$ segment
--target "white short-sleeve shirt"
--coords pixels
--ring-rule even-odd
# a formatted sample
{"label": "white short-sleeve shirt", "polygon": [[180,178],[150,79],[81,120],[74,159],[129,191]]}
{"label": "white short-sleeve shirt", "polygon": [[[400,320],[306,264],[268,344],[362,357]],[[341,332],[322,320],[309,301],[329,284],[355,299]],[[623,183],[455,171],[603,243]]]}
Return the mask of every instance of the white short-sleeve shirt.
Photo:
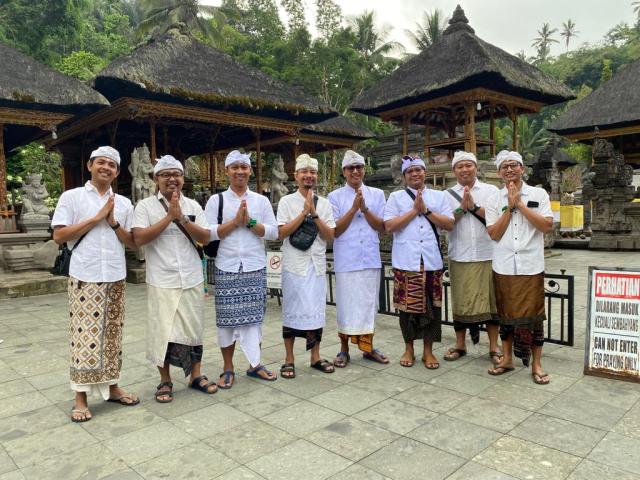
{"label": "white short-sleeve shirt", "polygon": [[[153,286],[163,288],[179,288],[186,289],[199,285],[204,279],[202,263],[196,250],[189,240],[172,221],[154,240],[144,245],[146,264],[146,282]],[[133,228],[146,228],[157,223],[166,216],[167,212],[160,202],[168,203],[159,191],[158,194],[139,201],[135,208]],[[181,194],[179,201],[182,214],[189,216],[197,225],[206,229],[210,229],[201,206],[194,200],[188,198]]]}
{"label": "white short-sleeve shirt", "polygon": [[[358,211],[345,231],[334,239],[333,246],[335,272],[348,272],[381,267],[378,232],[371,227],[367,221],[364,213]],[[346,185],[328,194],[328,199],[332,206],[334,219],[336,221],[343,217],[352,207],[356,192],[352,187]],[[361,189],[366,206],[372,213],[381,218],[384,214],[385,200],[384,192],[379,189],[363,185]]]}
{"label": "white short-sleeve shirt", "polygon": [[[95,225],[86,235],[79,245],[74,249],[77,240],[68,242],[69,248],[73,250],[69,268],[69,275],[81,281],[96,283],[101,282],[114,282],[126,278],[125,247],[105,219]],[[52,227],[73,225],[94,217],[105,204],[113,192],[111,188],[101,196],[91,182],[87,181],[84,186],[65,191],[59,199],[52,220]],[[114,217],[126,231],[130,231],[133,219],[133,207],[130,200],[116,193]]]}
{"label": "white short-sleeve shirt", "polygon": [[[302,276],[306,276],[309,262],[313,263],[316,275],[325,275],[326,271],[326,241],[318,234],[311,247],[307,251],[302,251],[290,245],[288,236],[284,239],[282,249],[282,268],[287,271]],[[285,196],[280,199],[277,210],[277,221],[278,225],[283,225],[290,222],[301,213],[304,208],[305,197],[297,191],[293,193]],[[316,208],[316,212],[321,220],[327,224],[330,228],[335,228],[335,222],[333,217],[332,208],[329,202],[326,198],[318,196],[318,202]]]}
{"label": "white short-sleeve shirt", "polygon": [[[404,228],[393,233],[392,266],[398,269],[408,271],[419,271],[421,258],[424,264],[424,269],[430,271],[442,269],[443,265],[439,247],[432,226],[424,215],[417,215]],[[413,207],[414,201],[405,190],[391,192],[385,208],[384,215],[384,222],[409,212]],[[422,193],[425,205],[432,211],[453,219],[453,213],[446,193],[425,188]],[[416,196],[417,190],[410,189]]]}
{"label": "white short-sleeve shirt", "polygon": [[[533,226],[520,211],[516,210],[512,214],[507,228],[501,239],[494,243],[492,265],[493,271],[505,275],[534,275],[544,271],[544,234]],[[521,200],[532,210],[546,218],[554,218],[548,194],[544,189],[530,186],[523,182],[521,190]],[[508,208],[508,194],[506,186],[490,197],[485,213],[487,226],[495,224],[505,208]]]}
{"label": "white short-sleeve shirt", "polygon": [[[472,213],[468,212],[459,218],[449,236],[448,251],[450,259],[459,262],[472,262],[487,261],[492,259],[493,243],[487,232],[486,227]],[[476,180],[470,190],[471,196],[476,204],[486,209],[489,198],[498,191],[498,187]],[[447,192],[452,211],[460,207],[460,201]],[[457,184],[451,189],[462,198],[464,193],[464,186]]]}

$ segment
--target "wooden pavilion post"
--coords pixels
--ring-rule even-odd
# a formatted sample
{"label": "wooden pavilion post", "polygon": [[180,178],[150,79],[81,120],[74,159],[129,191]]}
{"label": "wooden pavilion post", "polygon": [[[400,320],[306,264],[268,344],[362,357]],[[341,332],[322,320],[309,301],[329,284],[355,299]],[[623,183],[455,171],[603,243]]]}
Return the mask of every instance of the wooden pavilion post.
{"label": "wooden pavilion post", "polygon": [[430,118],[428,110],[425,114],[426,123],[425,121],[424,144],[424,154],[426,163],[431,163],[431,157],[430,140],[431,136],[430,125]]}
{"label": "wooden pavilion post", "polygon": [[211,193],[212,195],[215,194],[215,181],[216,179],[214,158],[212,154],[210,152],[207,156],[208,165],[209,171],[209,177]]}
{"label": "wooden pavilion post", "polygon": [[157,158],[156,139],[155,121],[154,120],[150,120],[149,124],[150,128],[150,150],[151,160],[154,165]]}
{"label": "wooden pavilion post", "polygon": [[402,123],[403,143],[403,156],[408,155],[408,147],[409,149],[408,140],[408,116],[404,115],[402,119]]}
{"label": "wooden pavilion post", "polygon": [[328,192],[332,191],[336,183],[336,172],[337,158],[335,149],[330,150],[331,158],[331,169],[329,177],[329,184],[327,189],[327,193]]}
{"label": "wooden pavilion post", "polygon": [[510,113],[510,117],[512,124],[512,150],[517,152],[519,147],[518,143],[517,120],[517,115],[514,108]]}
{"label": "wooden pavilion post", "polygon": [[214,184],[213,185],[213,189],[214,189],[212,193],[214,193],[217,188],[217,177],[219,165],[217,164],[219,163],[218,158],[218,154],[216,153],[213,157],[213,164],[214,168],[213,173],[213,180]]}
{"label": "wooden pavilion post", "polygon": [[[492,105],[489,107],[490,113],[489,138],[491,140],[495,142],[495,123],[494,112],[494,108]],[[491,158],[494,158],[496,154],[496,147],[495,143],[494,143],[490,145],[490,154]]]}
{"label": "wooden pavilion post", "polygon": [[465,103],[465,121],[464,125],[465,147],[465,151],[477,154],[477,149],[475,127],[475,103]]}
{"label": "wooden pavilion post", "polygon": [[256,140],[256,192],[260,194],[262,193],[262,167],[261,150],[260,133],[260,129],[256,129],[254,132]]}
{"label": "wooden pavilion post", "polygon": [[169,154],[169,147],[168,134],[168,130],[167,126],[163,126],[163,155]]}
{"label": "wooden pavilion post", "polygon": [[6,183],[7,181],[7,167],[4,148],[4,124],[0,122],[0,210],[4,212],[8,204]]}

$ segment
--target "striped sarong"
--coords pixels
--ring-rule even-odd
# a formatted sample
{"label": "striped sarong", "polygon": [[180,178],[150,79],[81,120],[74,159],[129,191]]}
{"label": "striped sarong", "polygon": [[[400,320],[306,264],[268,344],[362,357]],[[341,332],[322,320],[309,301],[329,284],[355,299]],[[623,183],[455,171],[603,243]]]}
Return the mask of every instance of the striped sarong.
{"label": "striped sarong", "polygon": [[266,267],[260,270],[249,272],[243,272],[242,264],[238,272],[228,272],[215,268],[215,292],[216,326],[220,328],[231,328],[250,325],[262,324],[266,310],[267,281],[266,276]]}

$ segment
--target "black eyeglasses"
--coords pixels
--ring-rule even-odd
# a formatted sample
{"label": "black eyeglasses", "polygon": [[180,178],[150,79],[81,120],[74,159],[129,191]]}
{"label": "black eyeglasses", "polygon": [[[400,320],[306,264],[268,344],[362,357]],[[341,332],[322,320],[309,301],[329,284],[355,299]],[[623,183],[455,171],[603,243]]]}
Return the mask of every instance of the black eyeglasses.
{"label": "black eyeglasses", "polygon": [[355,170],[356,170],[360,171],[364,169],[364,165],[360,165],[362,164],[358,165],[351,165],[344,167],[347,171],[351,172]]}
{"label": "black eyeglasses", "polygon": [[168,179],[172,177],[176,178],[180,178],[184,176],[183,172],[162,172],[157,174],[157,176],[164,179]]}

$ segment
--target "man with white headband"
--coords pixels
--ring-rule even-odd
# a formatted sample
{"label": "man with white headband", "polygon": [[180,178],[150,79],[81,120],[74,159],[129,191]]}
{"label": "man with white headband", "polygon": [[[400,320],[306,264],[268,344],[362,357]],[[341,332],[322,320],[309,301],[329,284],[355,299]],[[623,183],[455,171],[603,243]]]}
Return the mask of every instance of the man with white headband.
{"label": "man with white headband", "polygon": [[[218,344],[221,349],[224,365],[223,372],[218,383],[219,388],[230,389],[235,380],[233,356],[237,340],[249,363],[248,376],[272,382],[277,377],[261,364],[262,326],[266,309],[267,285],[265,240],[277,240],[278,230],[271,203],[265,196],[249,190],[248,184],[252,173],[250,155],[234,150],[227,155],[225,162],[225,171],[229,181],[229,188],[224,192],[211,196],[205,208],[205,216],[212,229],[212,239],[221,241],[215,260],[215,303]],[[220,202],[222,202],[222,220],[218,221]]]}
{"label": "man with white headband", "polygon": [[479,327],[485,323],[489,340],[489,357],[496,364],[502,356],[497,344],[499,324],[497,318],[491,261],[493,246],[486,229],[485,210],[489,198],[498,191],[497,187],[481,182],[477,177],[477,158],[472,152],[456,151],[452,161],[452,168],[458,184],[447,190],[449,202],[454,213],[455,225],[449,236],[448,248],[449,258],[449,272],[452,296],[453,323],[456,336],[456,345],[448,349],[444,356],[445,360],[454,361],[466,355],[465,332],[468,327],[474,344],[479,343]]}
{"label": "man with white headband", "polygon": [[405,351],[400,360],[400,364],[405,367],[413,367],[415,360],[413,340],[423,340],[422,362],[427,369],[437,369],[440,365],[433,353],[433,342],[441,342],[441,316],[443,260],[439,242],[438,227],[450,231],[454,225],[453,214],[445,193],[429,189],[425,185],[426,167],[422,159],[417,157],[405,156],[402,161],[401,171],[406,185],[405,190],[392,192],[384,210],[384,223],[387,232],[393,233],[392,264],[394,272],[394,305],[400,312],[400,325],[405,345]]}
{"label": "man with white headband", "polygon": [[204,315],[204,276],[198,244],[208,243],[211,235],[210,228],[199,204],[181,193],[184,182],[184,166],[172,156],[166,155],[156,161],[153,173],[158,193],[139,202],[135,209],[133,233],[137,245],[145,247],[148,318],[147,323],[147,359],[157,367],[160,374],[160,383],[156,390],[155,398],[160,404],[173,401],[173,385],[170,373],[170,365],[181,368],[186,376],[190,376],[189,387],[207,394],[215,393],[217,388],[201,371],[205,320]]}
{"label": "man with white headband", "polygon": [[106,400],[128,406],[139,404],[139,398],[118,388],[122,359],[122,338],[124,318],[126,265],[124,247],[136,248],[130,231],[133,218],[133,206],[127,198],[113,192],[111,185],[120,173],[120,154],[110,146],[103,146],[92,152],[86,166],[92,177],[85,185],[65,192],[60,197],[52,220],[53,238],[58,244],[68,243],[73,252],[70,263],[68,290],[70,313],[71,387],[75,392],[75,404],[71,413],[71,421],[76,422],[85,422],[93,418],[88,406],[87,394],[95,393],[100,395]]}
{"label": "man with white headband", "polygon": [[326,198],[315,195],[313,189],[318,181],[318,161],[307,154],[302,154],[296,158],[295,178],[298,188],[296,192],[285,196],[279,202],[277,212],[277,221],[279,228],[279,238],[283,240],[282,253],[283,335],[286,353],[285,362],[280,369],[282,378],[293,379],[296,375],[294,361],[294,345],[295,337],[306,338],[306,349],[311,351],[311,367],[325,373],[331,373],[335,370],[333,364],[320,356],[320,344],[325,323],[326,293],[326,243],[334,238],[335,223],[333,218],[331,205]]}
{"label": "man with white headband", "polygon": [[524,365],[528,367],[531,356],[532,375],[534,383],[544,385],[549,383],[551,377],[542,370],[541,359],[544,340],[545,300],[544,291],[544,235],[553,229],[553,216],[548,195],[545,190],[527,185],[523,180],[524,168],[521,155],[517,152],[504,150],[498,153],[495,164],[506,185],[489,199],[486,210],[486,220],[488,232],[494,243],[492,261],[497,305],[504,356],[498,364],[487,372],[492,375],[501,375],[513,370],[513,354],[522,360]]}
{"label": "man with white headband", "polygon": [[378,303],[381,269],[381,263],[378,234],[384,232],[383,216],[385,203],[385,196],[382,190],[364,185],[365,167],[364,157],[351,150],[346,150],[342,163],[342,173],[346,180],[346,185],[328,194],[328,199],[333,208],[333,215],[336,222],[335,239],[333,243],[338,333],[341,343],[341,348],[334,361],[334,366],[343,368],[350,362],[349,341],[357,345],[363,353],[363,358],[385,364],[389,362],[387,356],[373,346],[373,339]]}

